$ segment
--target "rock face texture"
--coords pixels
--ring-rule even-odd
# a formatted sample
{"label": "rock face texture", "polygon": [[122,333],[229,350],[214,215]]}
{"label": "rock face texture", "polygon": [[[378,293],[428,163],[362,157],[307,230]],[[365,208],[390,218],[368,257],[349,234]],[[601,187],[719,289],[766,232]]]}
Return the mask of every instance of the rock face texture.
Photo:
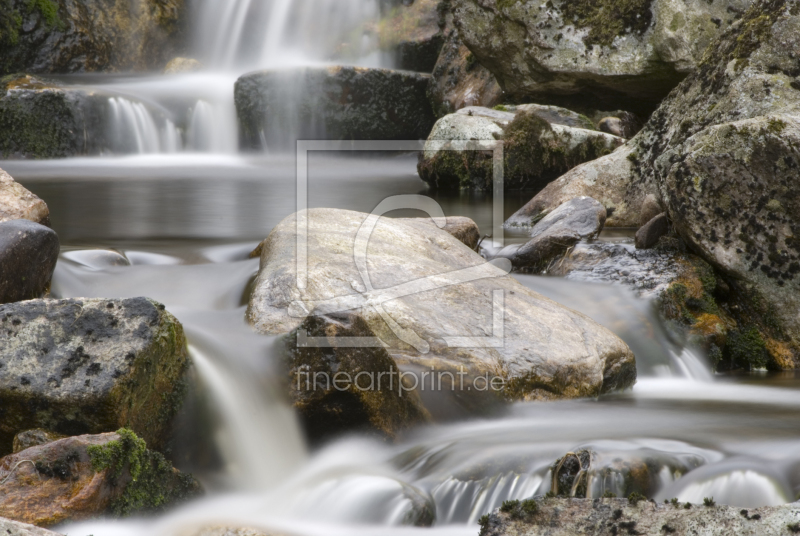
{"label": "rock face texture", "polygon": [[464,108],[437,121],[427,141],[418,169],[421,178],[437,189],[446,190],[468,189],[491,190],[493,182],[493,157],[491,151],[468,151],[447,149],[458,147],[448,142],[474,140],[503,141],[504,185],[506,189],[541,189],[551,180],[578,164],[607,154],[624,143],[623,139],[598,131],[564,125],[570,123],[594,127],[586,117],[584,123],[578,122],[579,114],[554,107],[522,105],[516,113],[479,107]]}
{"label": "rock face texture", "polygon": [[247,74],[238,80],[235,87],[235,99],[245,144],[254,147],[261,147],[264,139],[271,145],[290,142],[292,148],[296,139],[414,140],[426,138],[435,120],[426,93],[430,76],[412,72],[354,67],[330,67],[280,71],[266,71]]}
{"label": "rock face texture", "polygon": [[[289,374],[289,392],[295,408],[299,413],[308,437],[317,442],[347,431],[375,432],[384,437],[395,438],[399,432],[413,425],[427,421],[429,417],[415,393],[404,392],[398,376],[398,368],[384,347],[335,346],[337,338],[349,337],[375,338],[375,335],[363,319],[355,315],[339,313],[327,316],[309,317],[286,340]],[[326,345],[318,346],[321,339]]]}
{"label": "rock face texture", "polygon": [[[345,309],[358,315],[387,346],[388,353],[402,370],[433,370],[465,375],[464,383],[487,374],[504,379],[494,394],[507,399],[552,399],[591,396],[632,385],[635,380],[634,356],[621,340],[586,317],[561,306],[522,286],[448,233],[413,220],[371,219],[359,235],[368,214],[332,209],[315,209],[301,213],[301,222],[308,221],[308,283],[304,292],[297,287],[297,215],[290,216],[278,225],[261,245],[261,267],[246,316],[257,331],[267,334],[286,333],[298,327],[309,314],[322,315]],[[503,329],[494,324],[495,293],[504,295]],[[464,337],[482,338],[464,342]]]}
{"label": "rock face texture", "polygon": [[752,2],[748,0],[726,0],[710,3],[704,0],[574,0],[557,0],[546,5],[532,0],[455,0],[453,6],[455,21],[462,39],[480,63],[490,68],[505,91],[513,99],[527,99],[539,102],[563,103],[592,96],[603,108],[620,107],[634,111],[652,109],[685,75],[697,67],[707,46],[742,14]]}
{"label": "rock face texture", "polygon": [[475,56],[461,42],[456,31],[451,31],[448,35],[434,67],[428,92],[435,114],[439,117],[453,113],[462,108],[470,106],[477,106],[491,108],[503,101],[503,92],[492,73],[475,60]]}
{"label": "rock face texture", "polygon": [[800,252],[796,238],[800,229],[800,208],[792,187],[800,161],[798,149],[800,130],[800,61],[794,52],[800,44],[800,8],[796,2],[759,0],[710,46],[696,70],[669,95],[641,131],[624,149],[575,169],[547,187],[519,212],[534,218],[556,207],[563,198],[590,194],[612,211],[606,225],[637,225],[647,201],[653,195],[665,209],[678,234],[690,247],[729,278],[732,293],[741,303],[741,319],[758,327],[759,339],[772,355],[767,366],[778,368],[795,367],[800,363],[800,319],[797,314],[800,279]]}
{"label": "rock face texture", "polygon": [[165,438],[170,421],[183,400],[185,388],[184,375],[189,364],[185,338],[180,323],[163,306],[145,298],[120,300],[38,300],[0,305],[0,453],[12,452],[12,438],[19,432],[36,427],[67,435],[104,432],[126,426],[132,429],[155,448],[159,448]]}
{"label": "rock face texture", "polygon": [[536,500],[536,507],[530,507],[531,514],[525,515],[497,512],[490,515],[482,527],[480,536],[571,536],[577,534],[600,536],[610,536],[620,534],[637,534],[651,536],[660,536],[664,534],[690,534],[700,536],[726,536],[732,534],[747,536],[758,536],[768,534],[790,534],[795,532],[800,515],[800,506],[796,503],[788,505],[745,510],[735,507],[719,505],[708,507],[701,505],[674,505],[657,504],[645,501],[632,504],[626,499],[551,499]]}
{"label": "rock face texture", "polygon": [[183,47],[184,0],[40,0],[0,0],[0,74],[24,71],[35,73],[60,73],[141,70],[159,70]]}
{"label": "rock face texture", "polygon": [[0,273],[0,303],[6,303],[32,299],[41,297],[48,289],[60,250],[58,237],[52,229],[28,220],[20,219],[0,223],[0,265],[3,269]]}
{"label": "rock face texture", "polygon": [[25,219],[45,225],[49,225],[49,210],[45,202],[19,184],[8,174],[0,169],[0,222],[19,219]]}
{"label": "rock face texture", "polygon": [[50,83],[40,82],[36,84],[20,83],[29,81],[31,77],[25,76],[10,81],[6,86],[7,90],[0,99],[0,157],[5,158],[59,158],[84,154],[98,154],[103,136],[96,134],[104,132],[106,125],[106,98],[83,90],[53,87]]}
{"label": "rock face texture", "polygon": [[162,510],[178,501],[197,495],[200,491],[199,485],[191,476],[182,474],[172,467],[161,454],[147,450],[144,441],[124,429],[116,433],[70,437],[30,448],[0,459],[0,515],[19,521],[47,527],[66,521],[76,521],[108,514],[121,516]]}
{"label": "rock face texture", "polygon": [[500,251],[498,256],[510,259],[514,268],[522,271],[537,272],[544,270],[553,259],[563,254],[570,248],[582,240],[597,237],[603,228],[606,217],[606,209],[600,202],[588,197],[579,197],[566,202],[550,213],[533,227],[531,233],[532,239],[521,247],[509,246]]}

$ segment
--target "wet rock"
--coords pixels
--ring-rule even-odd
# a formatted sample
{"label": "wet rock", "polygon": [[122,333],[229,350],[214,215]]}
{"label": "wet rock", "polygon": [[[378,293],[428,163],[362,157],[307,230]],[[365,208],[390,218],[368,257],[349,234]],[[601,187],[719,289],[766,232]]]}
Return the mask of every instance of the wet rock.
{"label": "wet rock", "polygon": [[481,63],[489,68],[512,99],[552,103],[586,102],[587,96],[604,108],[629,107],[644,111],[652,110],[687,73],[693,71],[701,62],[706,47],[732,23],[750,4],[752,0],[725,0],[721,2],[658,0],[635,0],[621,3],[614,0],[590,1],[556,1],[546,7],[534,1],[460,0],[454,3],[455,22],[466,45]]}
{"label": "wet rock", "polygon": [[60,158],[78,155],[98,154],[102,148],[103,136],[86,136],[87,132],[104,132],[107,122],[106,116],[107,98],[80,89],[53,87],[9,89],[0,99],[0,155],[4,158]]}
{"label": "wet rock", "polygon": [[652,497],[665,486],[680,478],[687,473],[707,463],[709,456],[714,457],[709,451],[703,451],[687,445],[685,451],[670,452],[645,448],[617,450],[613,448],[582,448],[566,454],[554,462],[550,471],[551,484],[550,491],[559,497],[598,498],[611,496],[625,498],[635,493],[648,497]]}
{"label": "wet rock", "polygon": [[0,459],[0,515],[20,521],[46,527],[66,521],[76,521],[106,515],[123,516],[161,511],[176,503],[200,494],[200,485],[189,475],[181,474],[160,454],[146,449],[145,442],[124,428],[115,433],[70,437],[30,448]]}
{"label": "wet rock", "polygon": [[642,249],[649,249],[656,245],[661,237],[666,235],[669,230],[669,220],[665,212],[655,217],[637,231],[635,237],[635,243],[637,248]]}
{"label": "wet rock", "polygon": [[632,160],[634,149],[627,144],[620,147],[610,154],[575,167],[546,186],[527,203],[505,222],[504,227],[508,229],[530,227],[551,211],[570,199],[581,196],[591,197],[599,201],[606,207],[608,214],[605,226],[614,227],[637,227],[639,212],[647,193],[646,189],[631,185],[634,168]]}
{"label": "wet rock", "polygon": [[[478,244],[480,240],[480,231],[476,223],[472,219],[465,217],[447,217],[445,226],[440,229],[448,233],[473,250],[477,250]],[[412,220],[433,226],[437,225],[431,219],[427,218],[416,218]]]}
{"label": "wet rock", "polygon": [[0,169],[0,223],[10,220],[25,219],[45,225],[49,225],[49,210],[44,201],[13,180],[11,176],[4,171]]}
{"label": "wet rock", "polygon": [[0,276],[0,304],[38,298],[47,292],[58,258],[60,248],[57,234],[52,229],[25,219],[0,222],[0,265],[2,269]]}
{"label": "wet rock", "polygon": [[446,23],[446,13],[440,6],[440,0],[417,0],[409,4],[402,3],[394,7],[390,11],[378,24],[378,36],[381,48],[394,56],[395,66],[400,69],[428,73],[432,72],[436,63],[445,40],[443,29]]}
{"label": "wet rock", "polygon": [[171,74],[178,74],[198,72],[203,69],[203,64],[197,60],[192,58],[176,57],[169,61],[165,67],[163,73],[168,75]]}
{"label": "wet rock", "polygon": [[656,196],[652,194],[648,194],[643,200],[639,216],[639,225],[640,227],[645,225],[664,211]]}
{"label": "wet rock", "polygon": [[541,189],[551,180],[576,165],[609,153],[622,144],[625,140],[598,131],[566,126],[560,123],[575,121],[579,122],[580,115],[564,110],[532,106],[520,109],[517,113],[474,107],[464,108],[437,121],[427,141],[418,169],[421,178],[436,188],[445,190],[462,189],[491,190],[493,181],[492,151],[461,151],[447,150],[453,145],[445,142],[457,140],[503,140],[504,154],[504,185],[506,189]]}
{"label": "wet rock", "polygon": [[162,305],[145,298],[127,299],[88,299],[38,300],[0,305],[0,453],[11,453],[13,436],[34,426],[67,435],[104,432],[126,426],[138,433],[154,448],[160,448],[169,430],[170,421],[182,402],[185,391],[185,373],[189,364],[185,338],[180,324]]}
{"label": "wet rock", "polygon": [[451,31],[448,35],[435,65],[428,90],[429,97],[436,115],[441,117],[466,107],[474,106],[491,108],[500,104],[503,100],[503,91],[490,71],[476,61],[475,57],[459,39],[457,31]]}
{"label": "wet rock", "polygon": [[606,210],[600,202],[588,197],[580,197],[566,202],[549,214],[534,226],[531,233],[532,239],[519,248],[510,246],[500,251],[498,256],[510,259],[515,269],[532,272],[542,272],[553,259],[562,255],[581,240],[595,238],[602,230],[606,217]]}
{"label": "wet rock", "polygon": [[[326,316],[310,316],[285,340],[290,397],[300,417],[307,436],[316,443],[348,431],[366,431],[393,439],[403,430],[428,420],[430,416],[422,407],[418,396],[414,393],[404,393],[399,379],[397,366],[364,320],[356,315],[339,313]],[[345,346],[357,337],[374,341],[372,346]]]}
{"label": "wet rock", "polygon": [[418,73],[374,68],[339,66],[323,68],[312,68],[282,71],[263,71],[245,75],[238,80],[235,87],[235,100],[245,144],[254,147],[261,147],[263,138],[270,144],[291,142],[293,148],[294,139],[410,140],[426,138],[435,120],[426,93],[427,86],[430,76]]}
{"label": "wet rock", "polygon": [[800,506],[796,503],[786,505],[745,510],[738,507],[719,505],[712,506],[659,504],[643,501],[635,503],[623,498],[597,499],[570,499],[548,498],[536,500],[536,514],[526,519],[517,519],[511,514],[497,511],[489,515],[482,524],[481,536],[501,536],[523,534],[527,536],[571,536],[575,534],[590,534],[598,536],[609,536],[621,534],[643,534],[656,536],[666,534],[691,534],[699,536],[726,536],[732,534],[747,536],[759,536],[765,534],[790,534],[800,518]]}
{"label": "wet rock", "polygon": [[[635,381],[634,356],[621,340],[586,317],[561,306],[524,287],[449,234],[413,220],[379,219],[369,237],[367,274],[360,273],[353,256],[356,236],[368,214],[332,209],[314,209],[307,212],[309,228],[307,290],[297,288],[296,256],[297,228],[296,215],[290,216],[274,228],[261,247],[261,266],[247,312],[248,321],[262,334],[280,334],[296,329],[308,314],[328,314],[340,310],[354,311],[387,346],[387,351],[401,369],[430,370],[464,374],[465,388],[473,378],[490,374],[504,379],[504,387],[494,383],[495,394],[507,399],[551,399],[587,396],[629,386]],[[495,290],[504,295],[503,346],[491,341],[498,335],[493,318]],[[381,302],[381,313],[366,302],[367,297]],[[481,341],[462,342],[462,337],[481,337]]]}
{"label": "wet rock", "polygon": [[66,536],[30,524],[22,523],[8,519],[0,518],[0,531],[6,536]]}
{"label": "wet rock", "polygon": [[21,432],[14,437],[13,442],[13,448],[12,453],[15,454],[31,447],[41,445],[62,439],[67,437],[61,434],[58,434],[41,429],[33,429]]}
{"label": "wet rock", "polygon": [[35,73],[61,73],[160,69],[183,46],[184,0],[141,0],[108,4],[100,0],[42,0],[35,2],[24,0],[3,0],[0,21],[0,73],[11,73],[25,70]]}

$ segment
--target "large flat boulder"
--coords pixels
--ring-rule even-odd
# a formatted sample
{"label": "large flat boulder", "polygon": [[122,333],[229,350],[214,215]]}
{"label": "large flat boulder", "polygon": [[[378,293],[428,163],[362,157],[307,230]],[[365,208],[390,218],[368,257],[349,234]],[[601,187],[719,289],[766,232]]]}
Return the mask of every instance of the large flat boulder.
{"label": "large flat boulder", "polygon": [[51,228],[23,219],[0,222],[0,265],[3,269],[0,273],[0,303],[7,303],[41,297],[48,289],[58,258],[60,247],[57,234]]}
{"label": "large flat boulder", "polygon": [[3,518],[0,518],[0,530],[7,536],[66,536],[58,533],[29,524]]}
{"label": "large flat boulder", "polygon": [[139,70],[160,70],[183,45],[184,0],[138,0],[131,2],[108,2],[101,0],[48,0],[33,2],[26,0],[8,0],[3,7],[4,12],[0,20],[0,74],[28,71],[35,73],[60,73]]}
{"label": "large flat boulder", "polygon": [[0,459],[0,515],[19,521],[45,527],[52,526],[65,521],[78,521],[106,515],[121,516],[157,512],[200,493],[200,485],[189,475],[181,474],[159,453],[148,450],[145,442],[129,430],[122,429],[115,433],[70,437],[32,447]]}
{"label": "large flat boulder", "polygon": [[510,98],[555,103],[576,102],[585,103],[588,96],[601,108],[614,109],[652,110],[686,74],[697,67],[707,46],[739,17],[753,0],[725,0],[714,2],[702,0],[636,0],[621,2],[614,0],[556,0],[546,5],[532,0],[456,0],[454,4],[455,21],[462,39],[480,63],[490,69]]}
{"label": "large flat boulder", "polygon": [[25,219],[45,225],[49,225],[49,210],[45,202],[18,183],[5,171],[0,170],[0,222],[19,219]]}
{"label": "large flat boulder", "polygon": [[162,305],[145,298],[127,299],[87,299],[37,300],[0,305],[0,453],[11,453],[14,434],[36,427],[67,435],[108,432],[123,427],[131,428],[155,449],[162,446],[168,432],[171,419],[182,403],[185,392],[185,373],[190,365],[182,326]]}
{"label": "large flat boulder", "polygon": [[247,74],[238,79],[235,86],[235,101],[246,146],[261,147],[264,139],[269,147],[282,144],[294,148],[294,139],[416,140],[426,138],[435,120],[426,92],[430,75],[385,69],[344,66],[264,71]]}
{"label": "large flat boulder", "polygon": [[[266,334],[286,333],[299,327],[307,315],[347,310],[363,319],[402,370],[449,372],[455,390],[459,371],[464,377],[461,390],[466,395],[474,378],[487,376],[499,378],[494,394],[509,400],[557,399],[590,396],[633,385],[636,376],[634,356],[620,339],[585,316],[564,307],[524,287],[503,270],[491,264],[447,232],[416,220],[370,219],[376,225],[369,235],[360,235],[358,251],[363,251],[365,236],[369,236],[366,258],[357,265],[354,254],[357,235],[368,214],[334,209],[315,209],[301,213],[301,221],[308,221],[308,267],[306,288],[302,290],[297,285],[297,215],[292,215],[277,225],[262,244],[260,270],[246,315],[256,330]],[[502,311],[502,327],[496,325],[494,318]],[[361,275],[365,267],[369,276]]]}

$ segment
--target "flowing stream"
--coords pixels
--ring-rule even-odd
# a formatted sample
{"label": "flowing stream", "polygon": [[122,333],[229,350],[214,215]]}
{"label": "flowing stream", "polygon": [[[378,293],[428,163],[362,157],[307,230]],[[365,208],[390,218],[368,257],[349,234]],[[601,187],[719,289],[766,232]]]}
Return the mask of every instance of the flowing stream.
{"label": "flowing stream", "polygon": [[[698,502],[712,495],[717,502],[752,507],[793,502],[800,492],[800,380],[794,373],[713,376],[703,354],[677,343],[655,313],[652,303],[619,286],[548,277],[516,276],[524,285],[594,318],[624,339],[636,354],[639,380],[632,390],[590,400],[517,404],[483,418],[456,418],[410,431],[393,444],[353,434],[312,450],[306,444],[295,416],[281,392],[276,338],[255,335],[243,319],[249,286],[259,266],[248,254],[295,206],[295,158],[292,153],[239,153],[232,93],[237,75],[255,68],[325,63],[332,47],[347,46],[354,64],[389,65],[375,47],[373,35],[358,29],[379,17],[375,0],[199,0],[196,53],[207,69],[195,74],[75,78],[76,83],[107,96],[109,106],[108,147],[101,156],[60,160],[0,162],[0,166],[48,203],[63,249],[52,284],[53,297],[150,297],[165,304],[185,326],[194,363],[194,388],[179,427],[173,458],[179,468],[196,473],[208,491],[206,497],[155,519],[100,520],[57,527],[71,536],[180,535],[206,525],[254,526],[273,533],[313,535],[405,534],[476,535],[477,519],[506,500],[549,492],[551,464],[565,453],[591,447],[599,469],[648,460],[659,484],[656,498]],[[441,196],[430,194],[416,173],[416,156],[406,154],[359,157],[312,153],[309,162],[309,204],[369,212],[388,195],[421,193],[435,197],[447,215],[471,216],[485,232],[492,228],[492,199],[472,194]],[[621,483],[599,470],[587,476],[590,496],[621,489]],[[506,217],[528,199],[526,195],[509,193],[505,200]],[[432,528],[416,528],[431,514],[436,514]],[[600,240],[627,242],[630,238],[607,235]]]}

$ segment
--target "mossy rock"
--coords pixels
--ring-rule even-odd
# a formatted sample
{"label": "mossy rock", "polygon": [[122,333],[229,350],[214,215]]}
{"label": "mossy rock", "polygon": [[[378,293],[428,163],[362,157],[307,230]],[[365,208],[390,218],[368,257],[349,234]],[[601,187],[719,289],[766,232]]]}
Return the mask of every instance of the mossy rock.
{"label": "mossy rock", "polygon": [[182,404],[187,387],[185,376],[190,363],[182,326],[162,305],[145,298],[121,299],[101,299],[33,300],[0,306],[0,453],[11,453],[13,436],[34,426],[65,435],[99,433],[125,426],[132,429],[154,448],[160,448],[165,444],[173,417]]}
{"label": "mossy rock", "polygon": [[0,0],[0,74],[24,70],[36,73],[59,73],[138,70],[160,70],[167,61],[185,47],[185,33],[186,14],[183,0],[143,0],[137,3],[123,0]]}

